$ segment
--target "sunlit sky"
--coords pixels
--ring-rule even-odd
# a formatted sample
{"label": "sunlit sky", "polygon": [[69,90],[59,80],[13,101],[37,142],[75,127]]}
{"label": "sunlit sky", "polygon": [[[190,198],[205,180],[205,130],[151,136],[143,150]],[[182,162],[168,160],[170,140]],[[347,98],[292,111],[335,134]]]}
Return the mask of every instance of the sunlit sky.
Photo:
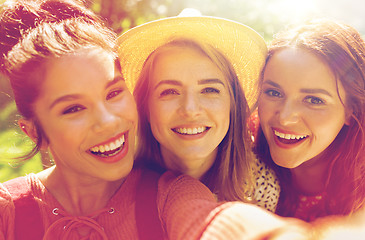
{"label": "sunlit sky", "polygon": [[282,14],[286,14],[292,17],[292,19],[299,18],[305,18],[311,16],[319,16],[335,18],[339,20],[343,21],[357,28],[363,32],[364,35],[365,31],[365,1],[363,0],[279,0],[275,5],[276,11]]}
{"label": "sunlit sky", "polygon": [[[365,33],[365,20],[364,16],[365,10],[365,0],[309,0],[305,1],[299,0],[282,0],[288,2],[293,2],[298,3],[298,6],[302,6],[302,12],[307,13],[305,12],[311,13],[311,11],[320,16],[325,16],[335,18],[343,21],[355,27],[359,30],[361,30],[364,35]],[[302,2],[307,2],[308,4],[307,6],[301,5]]]}
{"label": "sunlit sky", "polygon": [[[365,0],[198,0],[175,0],[180,7],[193,7],[199,9],[204,15],[212,13],[216,14],[221,17],[232,18],[239,21],[243,19],[243,14],[246,19],[252,15],[257,18],[271,18],[276,17],[280,22],[287,23],[293,23],[310,18],[317,17],[327,17],[339,20],[351,25],[359,30],[365,36]],[[242,19],[237,19],[237,17],[241,14],[242,15]],[[246,12],[248,8],[250,11]]]}

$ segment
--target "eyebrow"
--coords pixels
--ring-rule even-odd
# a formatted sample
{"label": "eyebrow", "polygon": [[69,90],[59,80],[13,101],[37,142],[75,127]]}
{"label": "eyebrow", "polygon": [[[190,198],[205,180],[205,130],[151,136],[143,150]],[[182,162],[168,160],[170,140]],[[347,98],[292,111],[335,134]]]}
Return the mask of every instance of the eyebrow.
{"label": "eyebrow", "polygon": [[222,84],[224,86],[226,85],[219,79],[201,79],[203,80],[199,80],[198,83],[199,84],[211,84],[215,83]]}
{"label": "eyebrow", "polygon": [[105,87],[105,89],[106,89],[120,81],[125,81],[123,77],[120,75],[117,76],[113,79],[110,81],[108,81]]}
{"label": "eyebrow", "polygon": [[301,89],[302,94],[303,93],[316,94],[321,93],[319,94],[324,94],[330,97],[333,97],[329,92],[323,89]]}
{"label": "eyebrow", "polygon": [[[181,81],[173,80],[162,80],[156,85],[154,89],[157,89],[160,85],[167,84],[172,85],[181,86],[183,85]],[[205,84],[211,84],[215,83],[222,84],[224,86],[225,86],[223,82],[219,79],[202,79],[198,81],[199,86],[200,85]]]}
{"label": "eyebrow", "polygon": [[[330,97],[334,97],[329,92],[324,89],[318,88],[312,88],[314,89],[308,88],[303,88],[299,90],[301,93],[316,94],[324,94],[329,96]],[[263,84],[267,84],[272,85],[272,86],[277,88],[281,88],[282,87],[278,84],[270,80],[266,80],[268,81],[263,82]]]}
{"label": "eyebrow", "polygon": [[[71,101],[77,99],[79,99],[83,96],[80,94],[68,94],[70,95],[65,95],[60,97],[55,100],[50,104],[49,109],[51,109],[57,104],[64,101]],[[110,81],[107,82],[105,86],[105,89],[107,89],[111,86],[115,84],[120,81],[124,81],[124,78],[122,76],[118,76],[116,77]]]}

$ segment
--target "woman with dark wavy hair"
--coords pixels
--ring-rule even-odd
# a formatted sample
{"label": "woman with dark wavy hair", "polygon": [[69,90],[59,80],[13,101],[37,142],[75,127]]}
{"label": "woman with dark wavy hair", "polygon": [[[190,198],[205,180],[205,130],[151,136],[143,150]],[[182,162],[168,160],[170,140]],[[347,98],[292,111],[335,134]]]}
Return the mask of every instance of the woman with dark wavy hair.
{"label": "woman with dark wavy hair", "polygon": [[321,19],[277,34],[271,44],[263,73],[260,82],[261,92],[258,102],[258,114],[260,122],[256,144],[256,152],[260,159],[276,170],[282,188],[277,213],[283,216],[297,217],[309,221],[328,215],[348,215],[362,208],[365,200],[365,42],[355,29],[339,22]]}

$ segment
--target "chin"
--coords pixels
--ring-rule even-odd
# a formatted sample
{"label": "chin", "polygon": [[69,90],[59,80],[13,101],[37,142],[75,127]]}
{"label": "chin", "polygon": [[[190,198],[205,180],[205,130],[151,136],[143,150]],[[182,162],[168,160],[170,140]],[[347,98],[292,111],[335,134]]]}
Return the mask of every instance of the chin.
{"label": "chin", "polygon": [[107,181],[116,181],[124,178],[128,176],[130,173],[133,167],[133,160],[130,164],[126,165],[123,166],[123,169],[118,169],[117,167],[111,171],[109,172]]}
{"label": "chin", "polygon": [[273,158],[274,163],[279,166],[290,169],[293,169],[299,166],[302,163],[298,163],[297,161],[289,161],[291,160],[285,161],[279,161],[274,159],[276,158]]}

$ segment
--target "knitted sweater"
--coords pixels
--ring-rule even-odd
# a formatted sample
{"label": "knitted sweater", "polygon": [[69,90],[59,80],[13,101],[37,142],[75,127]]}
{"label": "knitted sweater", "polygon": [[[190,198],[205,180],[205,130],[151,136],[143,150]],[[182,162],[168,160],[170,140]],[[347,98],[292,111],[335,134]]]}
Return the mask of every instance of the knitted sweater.
{"label": "knitted sweater", "polygon": [[[58,239],[66,236],[66,239],[81,239],[78,233],[81,228],[89,228],[87,239],[107,239],[101,234],[106,234],[107,238],[113,240],[130,239],[138,239],[138,234],[136,225],[135,204],[136,186],[141,175],[141,170],[132,170],[120,188],[110,200],[106,207],[88,217],[84,220],[69,215],[35,175],[31,174],[27,176],[28,184],[31,186],[32,192],[39,206],[44,228],[45,234],[50,239]],[[157,203],[159,216],[165,233],[165,239],[198,239],[201,235],[211,220],[224,208],[217,203],[209,190],[202,184],[196,180],[187,176],[177,176],[167,171],[159,180],[158,184]],[[0,239],[14,240],[14,205],[7,190],[0,183]],[[87,227],[88,222],[92,222],[95,225]],[[65,233],[64,226],[68,226],[67,234]]]}

